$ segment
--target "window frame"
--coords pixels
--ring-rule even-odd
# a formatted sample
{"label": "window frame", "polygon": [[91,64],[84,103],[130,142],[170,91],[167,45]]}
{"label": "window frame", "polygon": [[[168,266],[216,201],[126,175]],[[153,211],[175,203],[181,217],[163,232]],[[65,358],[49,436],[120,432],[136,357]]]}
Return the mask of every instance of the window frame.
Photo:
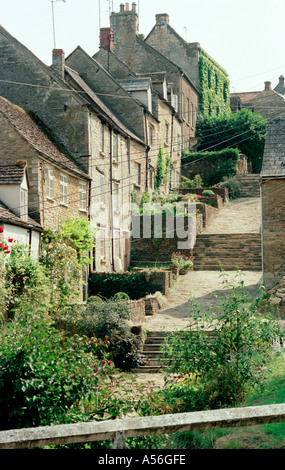
{"label": "window frame", "polygon": [[[79,181],[79,210],[82,211],[86,212],[87,210],[87,182],[83,181]],[[85,189],[82,189],[83,188]]]}
{"label": "window frame", "polygon": [[64,174],[65,173],[60,173],[60,204],[63,205],[67,206],[68,204],[68,175]]}

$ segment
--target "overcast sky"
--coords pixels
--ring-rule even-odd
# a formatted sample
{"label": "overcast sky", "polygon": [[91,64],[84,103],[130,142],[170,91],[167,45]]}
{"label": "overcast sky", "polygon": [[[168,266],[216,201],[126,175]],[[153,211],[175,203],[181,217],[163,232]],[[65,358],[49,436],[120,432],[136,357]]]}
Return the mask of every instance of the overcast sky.
{"label": "overcast sky", "polygon": [[[170,24],[187,42],[199,42],[203,49],[213,57],[229,74],[232,91],[256,91],[264,89],[264,81],[271,81],[273,88],[277,85],[279,76],[285,74],[285,0],[195,0],[136,0],[139,13],[139,32],[147,35],[155,24],[155,14],[167,12],[170,16]],[[124,1],[99,0],[54,0],[54,9],[56,46],[64,50],[67,57],[79,44],[90,56],[97,52],[99,45],[99,24],[104,27],[109,26],[109,12],[113,9],[117,12]],[[5,28],[47,65],[51,64],[52,50],[54,46],[52,12],[52,0],[0,0],[1,10],[1,24]],[[99,11],[101,20],[99,23]]]}

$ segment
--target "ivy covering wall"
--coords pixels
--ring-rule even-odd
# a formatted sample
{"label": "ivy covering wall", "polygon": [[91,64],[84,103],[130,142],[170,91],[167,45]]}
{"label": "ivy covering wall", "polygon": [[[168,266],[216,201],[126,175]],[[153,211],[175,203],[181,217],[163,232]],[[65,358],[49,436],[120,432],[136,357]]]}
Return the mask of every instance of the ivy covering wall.
{"label": "ivy covering wall", "polygon": [[230,84],[229,79],[224,70],[203,51],[201,51],[199,61],[199,77],[200,99],[200,113],[204,115],[217,116],[230,113]]}

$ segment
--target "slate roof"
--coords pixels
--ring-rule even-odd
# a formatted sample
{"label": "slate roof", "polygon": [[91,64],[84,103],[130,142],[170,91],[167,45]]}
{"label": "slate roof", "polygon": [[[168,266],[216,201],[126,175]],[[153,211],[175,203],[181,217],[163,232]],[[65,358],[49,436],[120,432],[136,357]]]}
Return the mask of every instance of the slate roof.
{"label": "slate roof", "polygon": [[37,151],[53,163],[79,176],[89,179],[88,175],[77,166],[71,159],[58,149],[55,144],[47,135],[23,109],[13,104],[5,98],[0,97],[0,112],[12,125],[17,132]]}
{"label": "slate roof", "polygon": [[[127,128],[103,102],[97,95],[86,83],[80,76],[76,71],[65,65],[65,73],[69,75],[79,88],[84,91],[84,95],[86,100],[87,100],[97,107],[104,116],[107,121],[112,123],[116,126],[117,130],[121,130],[124,134],[131,137],[142,144],[143,142],[140,138]],[[97,65],[103,70],[105,69],[99,64]],[[126,91],[122,87],[122,92]],[[94,62],[95,65],[95,60],[90,57]],[[88,57],[86,53],[83,51],[86,55]],[[128,95],[126,95],[131,99]]]}
{"label": "slate roof", "polygon": [[41,225],[31,218],[29,216],[27,221],[22,220],[21,218],[16,215],[1,201],[0,202],[0,222],[8,223],[26,228],[31,228],[31,226],[35,229],[40,230],[38,231],[43,231],[43,229]]}
{"label": "slate roof", "polygon": [[271,121],[267,123],[266,137],[265,140],[265,148],[264,152],[263,163],[260,175],[262,178],[269,177],[285,177],[285,118],[279,118]]}
{"label": "slate roof", "polygon": [[242,104],[246,104],[251,103],[251,102],[257,95],[261,93],[260,91],[257,91],[253,92],[248,92],[232,93],[230,94],[230,98],[239,98],[241,103]]}
{"label": "slate roof", "polygon": [[121,86],[126,90],[129,92],[143,91],[147,91],[150,87],[151,79],[147,77],[142,77],[144,78],[133,78],[125,80],[117,80],[120,86]]}
{"label": "slate roof", "polygon": [[26,162],[18,162],[20,163],[12,164],[6,164],[0,163],[0,184],[15,184],[19,185],[22,183],[24,176],[26,166]]}

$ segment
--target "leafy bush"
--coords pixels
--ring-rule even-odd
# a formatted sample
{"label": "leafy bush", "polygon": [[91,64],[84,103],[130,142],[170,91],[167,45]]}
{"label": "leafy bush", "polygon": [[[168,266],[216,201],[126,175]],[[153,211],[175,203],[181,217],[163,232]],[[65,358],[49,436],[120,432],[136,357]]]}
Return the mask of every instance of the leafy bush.
{"label": "leafy bush", "polygon": [[235,113],[231,113],[215,117],[205,116],[199,118],[196,128],[196,136],[202,140],[198,150],[202,152],[208,149],[219,151],[228,148],[237,149],[242,153],[246,155],[252,166],[253,173],[259,173],[261,169],[265,143],[266,121],[262,116],[244,108],[243,110]]}
{"label": "leafy bush", "polygon": [[123,292],[117,292],[117,294],[116,292],[112,298],[114,300],[130,300],[130,299],[129,295]]}
{"label": "leafy bush", "polygon": [[220,187],[227,187],[229,191],[229,196],[232,200],[233,199],[240,197],[242,186],[242,184],[239,178],[237,176],[227,179],[226,179],[219,184]]}
{"label": "leafy bush", "polygon": [[181,176],[182,181],[179,186],[181,188],[199,188],[204,186],[203,181],[200,175],[198,174],[192,179],[188,178],[182,175]]}
{"label": "leafy bush", "polygon": [[108,346],[108,352],[117,367],[124,371],[137,366],[142,359],[140,351],[142,337],[135,335],[131,332],[131,323],[129,322],[130,312],[129,302],[110,299],[102,303],[98,302],[89,303],[86,307],[68,309],[57,320],[58,327],[63,328],[71,333],[99,339],[105,342]]}
{"label": "leafy bush", "polygon": [[133,300],[139,299],[158,290],[161,290],[161,286],[151,284],[147,279],[147,273],[133,273],[128,272],[124,273],[93,273],[89,279],[89,296],[98,295],[105,298],[111,298],[118,292],[124,292]]}
{"label": "leafy bush", "polygon": [[90,296],[87,301],[88,303],[99,302],[103,302],[103,299],[101,297],[97,296]]}
{"label": "leafy bush", "polygon": [[98,382],[98,377],[94,373],[94,368],[97,363],[92,355],[88,354],[81,339],[76,336],[69,338],[61,332],[56,330],[48,319],[39,312],[27,308],[20,311],[13,322],[8,324],[0,333],[0,429],[28,427],[68,422],[68,416],[80,401],[92,395]]}
{"label": "leafy bush", "polygon": [[[204,312],[198,304],[193,304],[190,314],[190,323],[189,330],[177,335],[169,337],[164,350],[164,356],[168,360],[168,373],[178,373],[182,376],[193,374],[196,378],[196,383],[205,400],[211,408],[219,407],[224,405],[233,406],[241,402],[250,387],[261,384],[265,368],[266,361],[269,357],[272,350],[271,345],[279,331],[277,323],[271,317],[265,318],[260,315],[256,302],[250,302],[244,288],[243,281],[233,286],[224,281],[229,293],[220,299],[220,305],[209,309]],[[205,324],[212,333],[210,339],[204,330]]]}
{"label": "leafy bush", "polygon": [[22,303],[37,303],[37,305],[41,305],[43,309],[47,310],[49,306],[51,291],[50,282],[45,270],[42,266],[29,255],[28,249],[26,246],[19,244],[12,244],[10,257],[5,259],[5,264],[2,258],[2,266],[3,278],[5,281],[5,300],[8,318],[12,318],[16,310],[20,307]]}
{"label": "leafy bush", "polygon": [[205,197],[212,196],[216,194],[211,190],[205,190],[202,192],[202,196]]}

